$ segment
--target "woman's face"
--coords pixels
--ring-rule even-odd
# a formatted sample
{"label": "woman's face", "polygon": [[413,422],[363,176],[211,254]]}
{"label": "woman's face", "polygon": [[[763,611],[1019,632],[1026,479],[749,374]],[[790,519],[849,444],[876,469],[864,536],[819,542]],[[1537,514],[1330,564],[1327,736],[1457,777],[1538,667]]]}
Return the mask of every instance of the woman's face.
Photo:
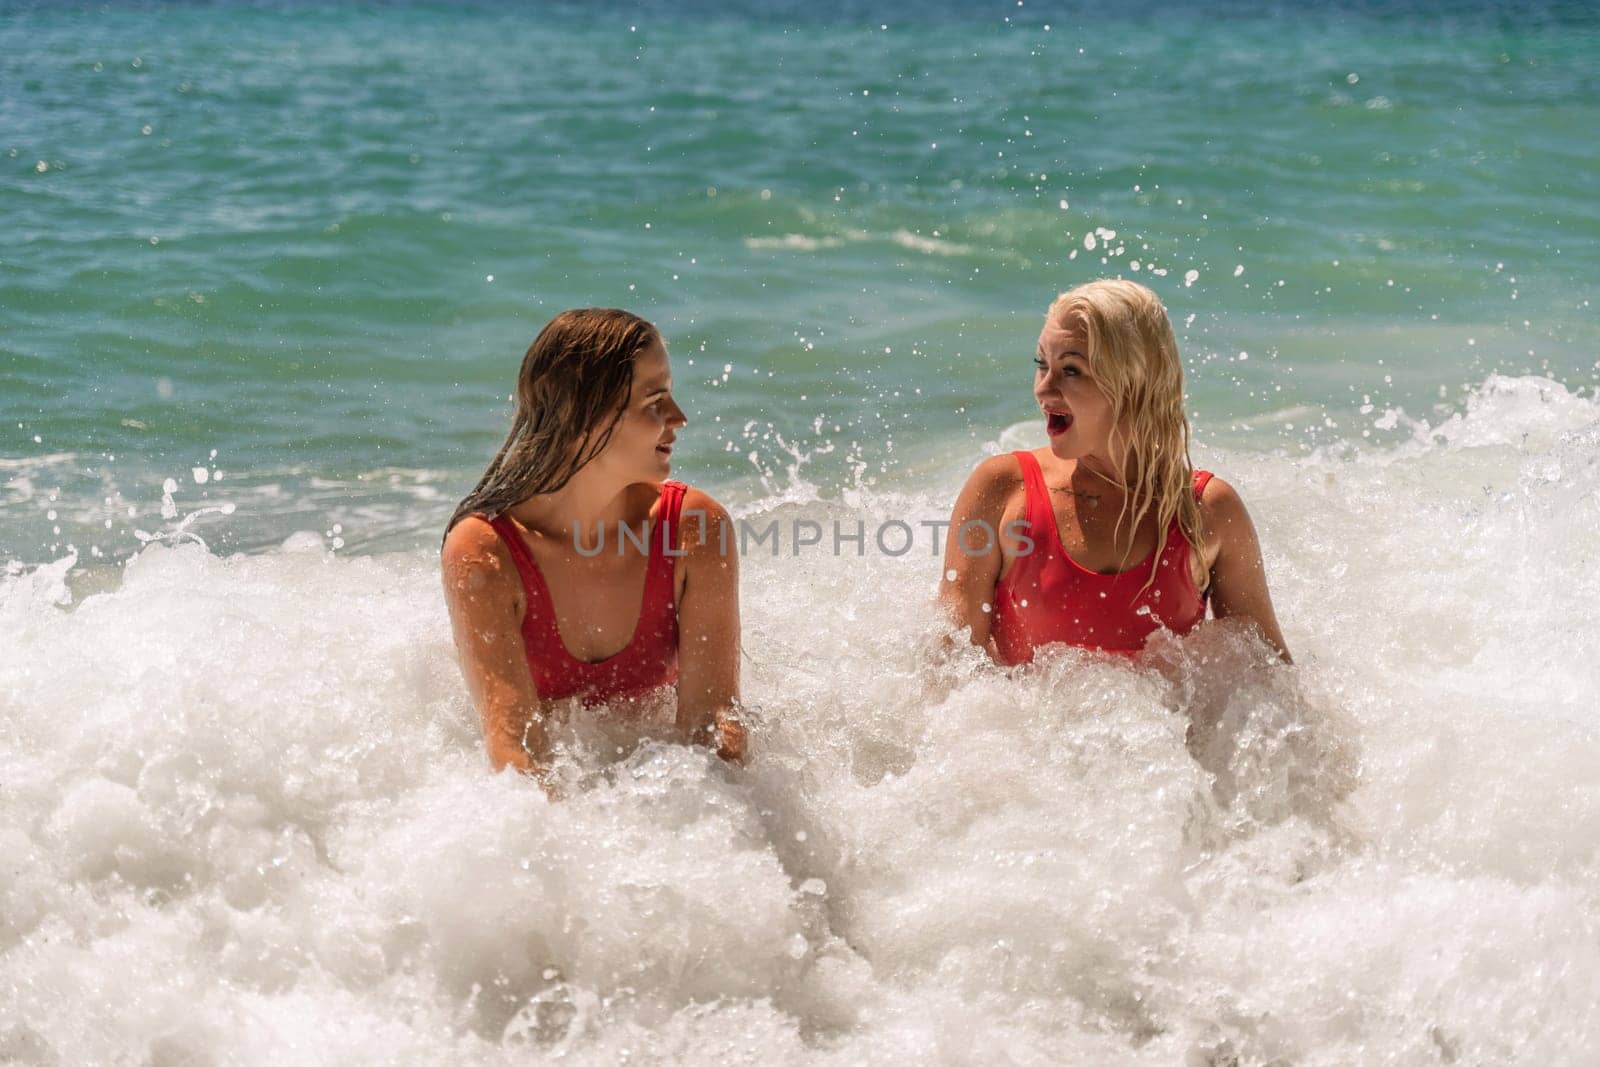
{"label": "woman's face", "polygon": [[686,416],[671,396],[671,377],[667,351],[658,340],[635,356],[628,400],[605,449],[593,462],[625,482],[658,482],[670,476],[670,457],[677,429],[687,423]]}
{"label": "woman's face", "polygon": [[1053,454],[1062,459],[1095,459],[1115,470],[1109,451],[1113,423],[1111,405],[1090,371],[1087,333],[1078,317],[1048,320],[1039,338],[1035,365],[1034,396],[1046,420],[1046,429]]}

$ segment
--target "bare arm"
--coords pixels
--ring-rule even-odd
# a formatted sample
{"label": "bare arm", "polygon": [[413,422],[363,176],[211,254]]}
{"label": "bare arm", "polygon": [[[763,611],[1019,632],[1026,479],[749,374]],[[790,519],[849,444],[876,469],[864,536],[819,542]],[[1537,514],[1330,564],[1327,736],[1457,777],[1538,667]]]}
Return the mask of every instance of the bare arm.
{"label": "bare arm", "polygon": [[[970,628],[971,643],[990,651],[995,589],[1004,561],[999,536],[1007,500],[1017,483],[1017,462],[1010,456],[993,456],[981,463],[967,480],[953,508],[945,542],[944,565],[937,599],[955,628]],[[964,537],[962,528],[969,523],[984,523],[972,527]]]}
{"label": "bare arm", "polygon": [[678,541],[683,552],[684,584],[678,605],[679,632],[678,727],[688,741],[713,745],[724,760],[743,762],[746,752],[746,731],[739,717],[739,609],[737,540],[733,523],[725,510],[707,495],[691,488],[685,497]]}
{"label": "bare arm", "polygon": [[461,669],[480,717],[490,764],[497,772],[507,766],[539,778],[548,767],[549,747],[540,700],[529,671],[520,631],[524,607],[519,576],[503,543],[488,523],[473,516],[460,521],[446,539],[442,554],[443,584]]}
{"label": "bare arm", "polygon": [[1242,500],[1232,486],[1218,478],[1212,478],[1204,491],[1202,506],[1208,533],[1217,543],[1216,557],[1210,571],[1212,607],[1215,618],[1240,618],[1254,624],[1286,663],[1292,661],[1275,614],[1267,584],[1259,541],[1252,521]]}

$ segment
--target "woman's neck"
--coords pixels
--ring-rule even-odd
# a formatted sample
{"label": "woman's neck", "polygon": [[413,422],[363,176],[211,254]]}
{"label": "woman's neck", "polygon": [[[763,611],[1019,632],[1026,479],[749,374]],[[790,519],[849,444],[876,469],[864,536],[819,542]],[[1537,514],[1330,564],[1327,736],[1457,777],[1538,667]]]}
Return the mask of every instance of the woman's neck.
{"label": "woman's neck", "polygon": [[590,469],[581,470],[560,490],[530,498],[509,509],[512,516],[527,529],[552,537],[567,538],[577,535],[591,543],[601,529],[611,527],[614,535],[618,524],[638,521],[639,517],[631,510],[637,506],[632,484],[618,482]]}
{"label": "woman's neck", "polygon": [[1093,455],[1086,455],[1074,461],[1069,477],[1071,491],[1082,494],[1118,498],[1128,490],[1127,478],[1115,475],[1115,466]]}

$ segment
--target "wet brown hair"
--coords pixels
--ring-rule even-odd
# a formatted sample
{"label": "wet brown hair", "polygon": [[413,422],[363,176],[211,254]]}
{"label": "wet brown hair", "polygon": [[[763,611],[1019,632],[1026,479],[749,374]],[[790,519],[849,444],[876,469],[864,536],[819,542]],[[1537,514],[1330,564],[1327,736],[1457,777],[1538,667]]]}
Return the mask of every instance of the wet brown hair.
{"label": "wet brown hair", "polygon": [[475,513],[494,515],[533,496],[557,491],[606,447],[630,395],[635,356],[661,339],[658,331],[650,322],[620,309],[588,308],[562,311],[543,328],[525,354],[519,371],[511,430],[474,489],[457,506],[446,527],[446,535],[462,518]]}

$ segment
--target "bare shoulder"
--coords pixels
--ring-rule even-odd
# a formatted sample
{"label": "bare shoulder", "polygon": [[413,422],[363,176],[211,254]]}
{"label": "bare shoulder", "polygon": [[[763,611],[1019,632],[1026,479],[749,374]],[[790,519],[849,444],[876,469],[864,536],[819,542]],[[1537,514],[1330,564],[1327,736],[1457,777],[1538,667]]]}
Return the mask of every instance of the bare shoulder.
{"label": "bare shoulder", "polygon": [[720,521],[727,521],[729,516],[723,506],[707,493],[695,487],[686,487],[684,495],[682,508],[684,512],[694,511],[699,512],[705,512],[709,518],[714,517]]}
{"label": "bare shoulder", "polygon": [[448,592],[478,593],[501,587],[515,589],[516,577],[515,566],[503,541],[490,523],[479,516],[467,516],[459,521],[447,534],[441,553],[441,565]]}
{"label": "bare shoulder", "polygon": [[1220,477],[1212,477],[1202,491],[1200,506],[1203,534],[1209,564],[1214,565],[1223,553],[1238,554],[1248,557],[1259,555],[1259,547],[1253,522],[1243,500],[1234,486]]}
{"label": "bare shoulder", "polygon": [[721,547],[728,543],[733,523],[728,511],[708,493],[693,487],[688,487],[685,492],[680,513],[680,547],[688,556],[722,555]]}
{"label": "bare shoulder", "polygon": [[1231,483],[1220,477],[1212,476],[1202,492],[1199,504],[1202,516],[1208,529],[1220,529],[1249,517],[1243,501],[1237,490]]}
{"label": "bare shoulder", "polygon": [[1020,485],[1023,480],[1021,462],[1011,453],[1000,453],[986,458],[975,467],[966,484],[968,488],[976,488],[983,492],[1008,491]]}
{"label": "bare shoulder", "polygon": [[985,515],[997,515],[1005,510],[1006,504],[1017,495],[1023,485],[1023,475],[1020,461],[1011,453],[1002,453],[988,457],[978,464],[969,476],[960,494],[961,503],[972,512]]}

